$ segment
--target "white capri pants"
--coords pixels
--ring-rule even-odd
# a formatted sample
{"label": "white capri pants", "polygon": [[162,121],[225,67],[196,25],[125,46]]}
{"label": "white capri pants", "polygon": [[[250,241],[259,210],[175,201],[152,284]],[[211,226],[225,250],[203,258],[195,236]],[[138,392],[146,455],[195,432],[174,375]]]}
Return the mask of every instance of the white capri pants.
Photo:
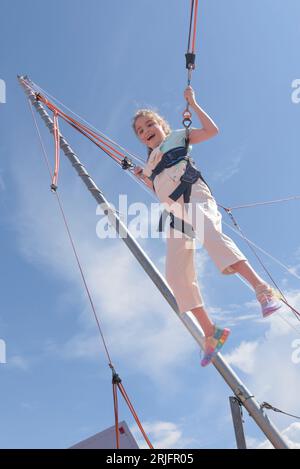
{"label": "white capri pants", "polygon": [[[196,236],[208,253],[221,273],[226,274],[232,274],[234,271],[231,266],[238,262],[247,260],[243,253],[239,250],[235,243],[229,237],[222,233],[222,216],[218,209],[216,202],[209,189],[204,182],[199,179],[192,187],[190,202],[191,214],[193,216],[187,219],[192,225]],[[180,312],[182,313],[203,305],[203,301],[198,284],[196,268],[195,264],[195,241],[191,242],[185,235],[181,235],[177,230],[170,229],[170,233],[167,238],[166,269],[166,279],[174,293]],[[160,183],[156,190],[160,199],[164,204],[169,206],[169,210],[173,211],[174,202],[165,195],[171,193],[179,185],[176,183],[170,184],[170,178],[166,177],[160,178]],[[183,196],[175,203],[181,205],[182,215],[184,206]],[[202,221],[201,224],[195,222],[195,220]],[[194,248],[191,248],[191,243],[194,243]],[[163,173],[158,176],[164,176]]]}

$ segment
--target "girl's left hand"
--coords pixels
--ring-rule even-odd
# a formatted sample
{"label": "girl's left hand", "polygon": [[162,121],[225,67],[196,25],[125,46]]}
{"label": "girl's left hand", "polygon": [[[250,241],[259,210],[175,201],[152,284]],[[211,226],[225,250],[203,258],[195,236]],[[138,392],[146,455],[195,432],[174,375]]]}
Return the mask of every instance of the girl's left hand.
{"label": "girl's left hand", "polygon": [[190,86],[189,86],[185,89],[184,93],[184,97],[190,106],[192,107],[196,105],[198,105],[197,104],[194,91],[192,87]]}
{"label": "girl's left hand", "polygon": [[137,165],[134,169],[134,172],[135,176],[140,177],[142,176],[143,168],[142,168],[138,166]]}

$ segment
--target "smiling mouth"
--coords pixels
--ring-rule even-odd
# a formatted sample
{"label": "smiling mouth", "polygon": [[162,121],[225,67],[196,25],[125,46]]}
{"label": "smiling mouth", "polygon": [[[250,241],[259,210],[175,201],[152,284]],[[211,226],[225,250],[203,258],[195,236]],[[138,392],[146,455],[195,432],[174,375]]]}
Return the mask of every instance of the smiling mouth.
{"label": "smiling mouth", "polygon": [[153,134],[151,135],[147,138],[147,142],[149,142],[156,136]]}

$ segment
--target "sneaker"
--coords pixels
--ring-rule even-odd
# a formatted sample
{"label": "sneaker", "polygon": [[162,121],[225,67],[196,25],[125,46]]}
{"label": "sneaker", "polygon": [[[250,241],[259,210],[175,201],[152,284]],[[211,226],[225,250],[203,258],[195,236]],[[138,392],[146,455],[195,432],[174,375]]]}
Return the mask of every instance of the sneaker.
{"label": "sneaker", "polygon": [[204,356],[201,362],[201,366],[204,367],[208,365],[221,349],[225,343],[230,333],[230,329],[226,328],[222,328],[215,326],[215,331],[213,335],[206,338],[205,341]]}
{"label": "sneaker", "polygon": [[281,294],[275,290],[271,286],[267,285],[259,285],[255,290],[256,296],[261,305],[263,318],[265,318],[269,316],[282,307],[282,303],[280,302]]}

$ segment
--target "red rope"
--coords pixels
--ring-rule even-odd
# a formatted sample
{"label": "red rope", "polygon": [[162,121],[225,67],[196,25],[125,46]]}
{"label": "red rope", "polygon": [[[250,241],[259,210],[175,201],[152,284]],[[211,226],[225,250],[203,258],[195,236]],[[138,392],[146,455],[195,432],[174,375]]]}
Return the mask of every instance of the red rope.
{"label": "red rope", "polygon": [[120,442],[119,425],[118,408],[118,404],[117,387],[116,383],[113,383],[113,393],[114,407],[115,421],[115,425],[116,443],[116,448],[119,449],[120,449]]}
{"label": "red rope", "polygon": [[58,175],[59,171],[59,167],[60,159],[59,161],[60,148],[59,133],[58,118],[58,114],[56,110],[54,110],[53,115],[53,131],[55,146],[55,165],[54,172],[52,178],[51,189],[55,191],[57,188]]}
{"label": "red rope", "polygon": [[131,403],[127,394],[122,384],[120,382],[117,384],[120,391],[132,414],[142,434],[150,449],[153,449],[153,447],[150,441],[145,432],[132,404]]}
{"label": "red rope", "polygon": [[[121,165],[125,155],[106,142],[102,139],[94,132],[88,127],[82,124],[65,113],[60,109],[39,93],[36,98],[43,103],[47,108],[58,115],[66,122],[84,135],[88,137],[89,139]],[[120,156],[121,158],[117,157]]]}

